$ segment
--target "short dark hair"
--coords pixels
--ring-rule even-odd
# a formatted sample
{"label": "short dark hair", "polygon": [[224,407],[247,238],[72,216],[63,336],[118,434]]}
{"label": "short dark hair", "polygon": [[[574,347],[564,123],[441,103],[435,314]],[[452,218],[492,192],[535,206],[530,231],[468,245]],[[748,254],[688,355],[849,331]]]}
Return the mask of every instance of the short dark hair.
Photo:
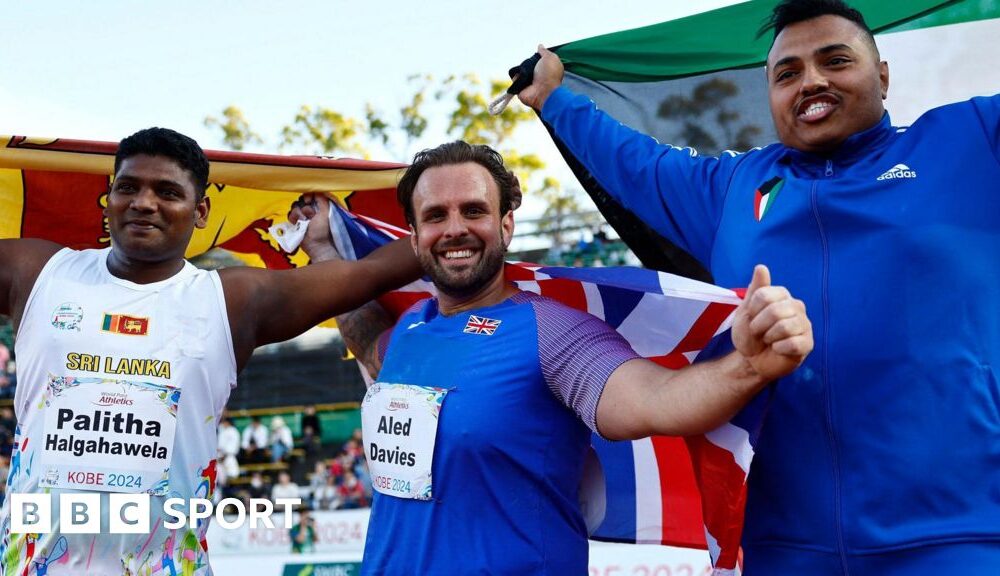
{"label": "short dark hair", "polygon": [[861,12],[840,0],[782,0],[773,10],[771,14],[759,31],[758,37],[766,34],[769,30],[773,30],[772,42],[787,26],[827,15],[832,15],[847,19],[857,25],[865,33],[873,47],[877,50],[873,33],[865,21]]}
{"label": "short dark hair", "polygon": [[167,128],[153,127],[141,130],[121,140],[115,156],[114,171],[117,174],[123,161],[137,155],[163,156],[176,161],[178,165],[190,173],[196,190],[196,200],[200,201],[204,195],[208,185],[209,163],[202,149],[194,139]]}
{"label": "short dark hair", "polygon": [[518,178],[505,167],[502,156],[487,145],[473,145],[461,140],[440,145],[435,148],[424,150],[416,154],[411,165],[407,169],[397,185],[397,198],[404,211],[407,222],[416,228],[416,222],[412,199],[417,182],[425,170],[434,167],[472,162],[484,167],[490,174],[498,186],[500,194],[500,216],[520,206],[521,194]]}

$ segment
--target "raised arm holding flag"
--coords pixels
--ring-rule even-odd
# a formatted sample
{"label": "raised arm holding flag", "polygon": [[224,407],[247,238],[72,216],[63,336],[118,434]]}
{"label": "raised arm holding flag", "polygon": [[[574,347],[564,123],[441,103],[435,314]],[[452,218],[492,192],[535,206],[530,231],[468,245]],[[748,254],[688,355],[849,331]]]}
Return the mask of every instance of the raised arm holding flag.
{"label": "raised arm holding flag", "polygon": [[[996,367],[1000,361],[1000,176],[1000,94],[929,110],[909,128],[894,128],[882,105],[889,89],[889,71],[861,14],[838,0],[786,0],[774,9],[767,28],[774,33],[764,69],[772,118],[780,142],[745,152],[703,158],[696,151],[662,144],[623,125],[561,85],[564,67],[556,55],[542,48],[531,86],[520,93],[524,103],[534,107],[562,146],[609,196],[660,235],[693,256],[721,285],[740,285],[761,261],[806,303],[815,325],[817,349],[797,371],[779,381],[753,462],[743,542],[746,574],[864,575],[961,573],[990,575],[1000,569],[1000,425]],[[885,14],[904,6],[870,7],[885,26]],[[954,2],[968,13],[997,9]],[[746,3],[738,11],[751,12],[761,3]],[[710,44],[731,39],[701,37]],[[711,46],[698,45],[701,54],[711,53]],[[945,5],[926,2],[928,11]]]}
{"label": "raised arm holding flag", "polygon": [[[406,243],[391,245],[359,262],[338,261],[282,272],[238,267],[217,272],[198,270],[183,258],[195,228],[204,228],[210,209],[205,193],[210,165],[196,141],[168,129],[150,128],[122,140],[115,157],[115,175],[105,212],[112,242],[108,249],[75,250],[37,239],[0,240],[0,314],[11,315],[15,327],[19,377],[14,404],[18,422],[2,518],[1,573],[110,576],[151,573],[165,567],[188,574],[211,574],[205,537],[208,520],[174,529],[164,527],[166,498],[211,498],[215,489],[218,423],[232,388],[255,347],[293,337],[326,319],[417,278],[417,263],[397,255],[410,253]],[[51,497],[51,531],[11,531],[12,494]],[[110,494],[150,495],[147,517],[139,516],[139,533],[109,533]],[[95,535],[61,523],[61,495],[99,494],[100,507],[87,513],[103,522]]]}

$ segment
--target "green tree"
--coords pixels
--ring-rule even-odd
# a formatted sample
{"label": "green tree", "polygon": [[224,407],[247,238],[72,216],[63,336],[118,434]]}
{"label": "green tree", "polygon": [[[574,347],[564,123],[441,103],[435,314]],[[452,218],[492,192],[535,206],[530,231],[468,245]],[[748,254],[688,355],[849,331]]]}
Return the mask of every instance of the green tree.
{"label": "green tree", "polygon": [[[537,154],[520,151],[514,148],[511,141],[519,127],[535,119],[534,113],[525,107],[513,106],[499,116],[489,115],[487,108],[492,95],[504,91],[508,82],[498,79],[485,84],[473,75],[452,75],[440,81],[429,75],[413,75],[408,80],[411,92],[393,116],[387,115],[371,102],[366,104],[363,118],[356,118],[324,105],[302,105],[293,119],[281,129],[277,147],[283,151],[331,156],[358,156],[369,158],[374,148],[384,149],[397,159],[409,159],[415,151],[414,147],[432,126],[433,118],[444,118],[447,124],[440,128],[451,137],[463,139],[471,143],[490,145],[504,156],[506,164],[517,174],[525,193],[536,193],[548,201],[559,187],[555,180],[535,177],[545,169],[545,163]],[[269,144],[251,129],[248,121],[237,106],[229,106],[222,113],[222,121],[211,115],[204,120],[207,127],[218,126],[222,131],[223,143],[238,151],[251,144]],[[579,210],[578,206],[563,199],[561,206]]]}
{"label": "green tree", "polygon": [[369,157],[369,152],[361,140],[369,132],[368,123],[345,115],[335,110],[322,106],[313,107],[305,105],[301,106],[292,123],[282,127],[281,149],[293,148],[297,151],[322,155],[333,155],[341,153]]}
{"label": "green tree", "polygon": [[[510,82],[495,79],[486,86],[474,75],[450,76],[446,79],[437,95],[438,99],[451,102],[453,106],[448,117],[447,134],[474,144],[485,144],[491,146],[503,155],[507,166],[517,174],[524,188],[534,174],[545,168],[545,163],[537,154],[520,152],[513,147],[510,141],[519,126],[527,122],[535,121],[535,115],[531,110],[521,106],[510,107],[502,114],[495,116],[488,113],[488,105],[493,96],[504,91]],[[535,191],[540,193],[546,189],[546,180]],[[533,189],[529,185],[525,191]]]}
{"label": "green tree", "polygon": [[545,203],[545,208],[541,216],[537,221],[535,234],[542,234],[550,237],[556,246],[564,245],[567,241],[566,233],[584,228],[592,229],[597,227],[602,220],[600,213],[595,210],[584,210],[581,206],[577,195],[570,191],[564,190],[556,179],[547,176],[537,193]]}
{"label": "green tree", "polygon": [[250,129],[249,123],[240,109],[235,106],[231,105],[222,110],[222,119],[210,115],[204,119],[204,126],[209,127],[217,126],[223,133],[223,140],[227,146],[236,151],[241,151],[248,145],[264,143],[261,137]]}

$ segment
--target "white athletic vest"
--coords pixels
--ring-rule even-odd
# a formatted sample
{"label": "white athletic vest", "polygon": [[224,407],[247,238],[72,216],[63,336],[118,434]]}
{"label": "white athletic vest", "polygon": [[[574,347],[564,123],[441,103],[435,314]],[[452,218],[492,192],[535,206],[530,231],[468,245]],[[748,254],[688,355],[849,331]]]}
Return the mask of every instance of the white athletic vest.
{"label": "white athletic vest", "polygon": [[[150,574],[211,574],[204,538],[208,527],[205,521],[194,529],[167,530],[162,524],[163,501],[168,497],[211,498],[215,488],[218,422],[236,379],[236,367],[221,281],[217,273],[198,270],[190,263],[168,280],[142,285],[111,276],[106,263],[110,249],[77,251],[65,249],[53,256],[39,275],[26,304],[15,345],[19,376],[15,402],[18,424],[7,492],[52,494],[52,533],[35,535],[10,533],[10,497],[4,501],[0,575],[27,574],[110,576]],[[105,490],[151,493],[152,531],[138,534],[110,534],[108,530],[109,493]],[[102,513],[102,534],[71,534],[60,532],[59,493],[100,493]],[[142,480],[141,469],[162,464],[162,478],[152,487]],[[97,483],[101,490],[88,490],[85,485]],[[171,427],[174,441],[165,446]]]}

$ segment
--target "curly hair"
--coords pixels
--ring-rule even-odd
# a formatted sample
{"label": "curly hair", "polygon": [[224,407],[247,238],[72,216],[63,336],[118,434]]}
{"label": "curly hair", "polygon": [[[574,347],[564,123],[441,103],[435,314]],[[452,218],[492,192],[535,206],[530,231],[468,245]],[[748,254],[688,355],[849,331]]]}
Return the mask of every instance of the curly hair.
{"label": "curly hair", "polygon": [[518,207],[521,201],[521,191],[517,177],[505,167],[502,156],[487,145],[473,145],[460,140],[440,145],[431,149],[426,149],[416,154],[411,165],[406,169],[397,186],[397,198],[404,211],[407,222],[415,228],[415,217],[412,199],[417,182],[425,170],[434,167],[472,162],[484,166],[498,186],[500,193],[500,212],[501,216]]}
{"label": "curly hair", "polygon": [[167,128],[153,127],[141,130],[121,140],[115,156],[114,171],[116,175],[123,161],[137,155],[163,156],[173,160],[190,173],[196,192],[196,200],[199,201],[203,198],[208,185],[209,163],[202,149],[194,139]]}

